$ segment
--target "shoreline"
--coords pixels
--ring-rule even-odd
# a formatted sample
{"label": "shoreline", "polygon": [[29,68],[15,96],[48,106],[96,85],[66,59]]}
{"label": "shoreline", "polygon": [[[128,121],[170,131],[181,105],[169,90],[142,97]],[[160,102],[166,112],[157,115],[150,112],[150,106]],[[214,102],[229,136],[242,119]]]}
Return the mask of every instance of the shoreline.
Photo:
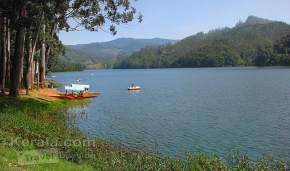
{"label": "shoreline", "polygon": [[78,72],[91,71],[114,70],[158,70],[175,69],[240,69],[238,68],[244,69],[248,69],[246,68],[252,69],[250,68],[257,69],[268,69],[266,68],[273,69],[290,69],[290,66],[227,66],[223,67],[179,67],[161,68],[109,68],[91,69],[78,70],[72,71],[55,71],[50,73],[50,74],[57,73],[61,73]]}
{"label": "shoreline", "polygon": [[[183,159],[163,156],[157,154],[135,151],[126,147],[115,145],[105,140],[99,139],[91,139],[80,132],[79,128],[69,128],[67,124],[67,115],[70,115],[68,109],[80,105],[86,105],[90,101],[68,101],[64,100],[44,101],[30,95],[31,96],[22,96],[18,98],[6,97],[0,97],[0,103],[3,107],[0,111],[0,166],[5,169],[18,168],[26,170],[40,170],[46,168],[49,170],[76,170],[77,167],[80,170],[231,170],[235,168],[246,169],[259,169],[272,168],[278,170],[284,170],[285,162],[266,158],[262,158],[253,163],[246,155],[236,153],[230,161],[217,156],[212,156],[205,154],[196,154],[188,155],[187,159]],[[34,164],[23,163],[19,162],[19,154],[26,151],[36,151],[42,154],[52,149],[56,150],[59,159],[53,163],[48,163],[48,161],[38,161]],[[18,140],[13,144],[8,144],[15,138]],[[57,145],[52,146],[53,143]]]}

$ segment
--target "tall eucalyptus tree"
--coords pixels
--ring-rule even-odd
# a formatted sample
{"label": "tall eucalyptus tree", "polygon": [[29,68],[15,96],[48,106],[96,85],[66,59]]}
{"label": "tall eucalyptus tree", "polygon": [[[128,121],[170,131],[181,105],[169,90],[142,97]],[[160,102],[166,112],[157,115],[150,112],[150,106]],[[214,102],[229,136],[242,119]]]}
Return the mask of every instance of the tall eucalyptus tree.
{"label": "tall eucalyptus tree", "polygon": [[[10,87],[10,94],[13,96],[17,96],[22,85],[24,82],[27,91],[33,87],[33,62],[36,54],[40,54],[40,50],[42,53],[41,64],[41,85],[44,86],[45,74],[47,67],[48,60],[53,56],[56,56],[62,50],[61,42],[59,41],[57,33],[61,30],[72,31],[83,28],[92,31],[96,31],[108,29],[114,36],[117,33],[116,26],[122,24],[130,22],[135,18],[137,12],[129,0],[1,0],[0,5],[0,11],[7,10],[9,15],[5,20],[1,16],[1,21],[5,23],[5,27],[1,27],[6,30],[10,29],[15,33],[14,40],[12,40],[14,43],[13,54],[11,57],[11,65],[7,63],[8,59],[7,55],[10,51],[6,50],[5,53],[1,52],[1,64],[2,64],[0,77],[1,89],[5,89],[5,84],[1,83],[7,78],[7,73],[5,66],[11,66],[11,74],[9,77]],[[6,39],[8,37],[5,30],[5,36],[1,33],[1,47],[9,47],[11,41]],[[142,21],[142,15],[139,15],[137,20]],[[8,20],[12,23],[7,27]],[[5,57],[2,56],[6,53]]]}

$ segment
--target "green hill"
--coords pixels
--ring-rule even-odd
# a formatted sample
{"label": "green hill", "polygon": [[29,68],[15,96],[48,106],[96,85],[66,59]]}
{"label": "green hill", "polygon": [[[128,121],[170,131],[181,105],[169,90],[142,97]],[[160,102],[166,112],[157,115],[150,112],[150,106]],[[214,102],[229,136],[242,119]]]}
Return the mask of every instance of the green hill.
{"label": "green hill", "polygon": [[61,60],[66,61],[72,63],[79,63],[84,64],[84,65],[93,63],[93,61],[89,55],[78,50],[72,49],[74,48],[66,47],[65,48],[65,54],[60,57]]}
{"label": "green hill", "polygon": [[151,39],[141,39],[125,38],[121,38],[112,41],[106,42],[95,43],[76,45],[67,45],[65,48],[65,55],[60,56],[59,60],[64,61],[71,63],[76,63],[85,65],[89,66],[93,66],[101,63],[110,65],[116,58],[128,56],[137,51],[145,47],[156,47],[156,46],[172,44],[176,42],[176,40],[161,39],[157,38]]}
{"label": "green hill", "polygon": [[[205,33],[200,33],[186,38],[172,45],[149,48],[144,48],[125,59],[120,60],[116,63],[115,68],[150,68],[173,67],[217,67],[226,66],[249,65],[258,65],[257,62],[258,56],[265,52],[272,55],[274,50],[272,48],[274,43],[289,34],[290,34],[290,25],[282,22],[273,21],[252,16],[251,16],[244,22],[238,23],[235,27],[218,29]],[[275,64],[280,65],[277,62]]]}

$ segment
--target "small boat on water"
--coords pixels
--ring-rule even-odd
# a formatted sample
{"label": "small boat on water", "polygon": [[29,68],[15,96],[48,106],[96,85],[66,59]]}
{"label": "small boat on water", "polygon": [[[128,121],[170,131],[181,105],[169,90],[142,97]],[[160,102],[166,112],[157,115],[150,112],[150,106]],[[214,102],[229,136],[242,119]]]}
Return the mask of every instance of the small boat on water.
{"label": "small boat on water", "polygon": [[128,89],[129,91],[134,90],[141,90],[141,87],[137,85],[133,84],[129,86]]}

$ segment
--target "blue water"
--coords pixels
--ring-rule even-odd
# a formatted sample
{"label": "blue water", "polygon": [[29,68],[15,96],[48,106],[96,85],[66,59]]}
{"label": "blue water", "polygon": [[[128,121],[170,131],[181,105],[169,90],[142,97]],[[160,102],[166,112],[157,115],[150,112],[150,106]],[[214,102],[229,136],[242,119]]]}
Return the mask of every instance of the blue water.
{"label": "blue water", "polygon": [[[85,110],[88,116],[79,120],[78,127],[84,132],[93,137],[103,138],[135,148],[157,151],[163,154],[184,156],[188,152],[204,152],[212,154],[226,155],[230,150],[237,149],[255,159],[265,154],[282,159],[290,159],[290,69],[286,68],[205,68],[201,69],[164,69],[142,70],[98,70],[78,72],[54,73],[56,80],[69,84],[80,78],[82,83],[91,84],[91,90],[101,92],[100,96],[94,99]],[[128,92],[127,87],[133,82],[143,87],[142,92]]]}

